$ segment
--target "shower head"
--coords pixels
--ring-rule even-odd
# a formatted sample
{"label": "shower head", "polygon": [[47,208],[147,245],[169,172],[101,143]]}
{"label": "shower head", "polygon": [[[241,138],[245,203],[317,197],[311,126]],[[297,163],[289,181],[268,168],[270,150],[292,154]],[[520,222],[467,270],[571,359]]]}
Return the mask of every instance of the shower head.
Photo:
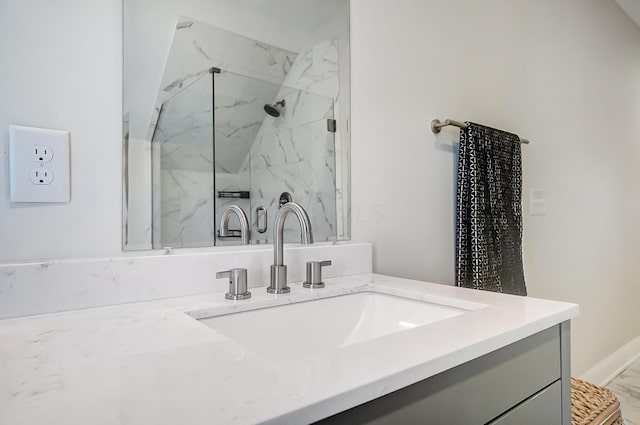
{"label": "shower head", "polygon": [[281,112],[281,108],[285,107],[285,101],[283,98],[282,100],[277,102],[273,104],[265,104],[264,107],[265,112],[269,115],[276,118],[280,116]]}
{"label": "shower head", "polygon": [[274,106],[270,104],[265,104],[264,107],[265,112],[269,115],[273,117],[279,117],[280,115],[280,113],[278,109]]}

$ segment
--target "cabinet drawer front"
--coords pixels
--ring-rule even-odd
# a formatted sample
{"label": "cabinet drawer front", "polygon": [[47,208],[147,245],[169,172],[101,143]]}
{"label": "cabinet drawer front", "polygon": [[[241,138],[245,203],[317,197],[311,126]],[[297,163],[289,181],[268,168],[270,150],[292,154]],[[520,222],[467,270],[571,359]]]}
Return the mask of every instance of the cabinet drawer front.
{"label": "cabinet drawer front", "polygon": [[422,381],[319,422],[323,424],[413,425],[418,424],[486,424],[561,378],[560,326],[554,326],[515,343]]}
{"label": "cabinet drawer front", "polygon": [[557,425],[562,425],[561,392],[561,385],[559,381],[544,390],[531,397],[496,420],[491,422],[490,425],[511,425],[534,424]]}

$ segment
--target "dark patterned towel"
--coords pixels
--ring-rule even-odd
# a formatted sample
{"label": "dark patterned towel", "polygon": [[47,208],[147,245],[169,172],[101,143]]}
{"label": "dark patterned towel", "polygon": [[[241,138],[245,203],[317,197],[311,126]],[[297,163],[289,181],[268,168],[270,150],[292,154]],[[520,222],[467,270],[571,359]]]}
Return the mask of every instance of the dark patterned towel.
{"label": "dark patterned towel", "polygon": [[521,203],[522,179],[520,139],[517,135],[468,122],[468,128],[460,131],[460,139],[457,192],[456,235],[456,281],[458,286],[526,296],[522,257],[522,211]]}

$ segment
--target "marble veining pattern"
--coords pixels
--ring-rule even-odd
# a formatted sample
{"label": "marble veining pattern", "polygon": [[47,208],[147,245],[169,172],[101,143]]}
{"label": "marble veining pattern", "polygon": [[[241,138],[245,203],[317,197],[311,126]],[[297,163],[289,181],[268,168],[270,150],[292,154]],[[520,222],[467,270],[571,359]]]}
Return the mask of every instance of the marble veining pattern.
{"label": "marble veining pattern", "polygon": [[[179,17],[160,86],[161,90],[156,104],[161,105],[178,91],[205,73],[213,66],[227,71],[280,85],[297,57],[296,53],[255,40],[196,20],[188,17]],[[150,127],[154,128],[154,121]]]}
{"label": "marble veining pattern", "polygon": [[[265,207],[272,218],[277,213],[280,194],[285,191],[289,192],[295,201],[304,206],[310,216],[315,240],[336,240],[341,217],[337,214],[338,202],[336,196],[336,144],[335,133],[328,132],[326,120],[337,116],[335,108],[339,96],[337,72],[337,40],[331,39],[319,43],[306,51],[299,54],[275,99],[283,99],[287,102],[282,116],[277,118],[266,117],[251,148],[250,158],[251,166],[252,208]],[[285,241],[296,241],[299,237],[295,220],[288,220],[285,224]],[[252,229],[256,238],[263,237],[257,233],[254,222]]]}
{"label": "marble veining pattern", "polygon": [[621,411],[627,425],[640,425],[640,358],[628,367],[619,375],[608,384],[607,388],[613,391],[619,399],[621,406]]}
{"label": "marble veining pattern", "polygon": [[[224,301],[222,292],[204,295],[27,318],[0,321],[0,422],[15,425],[84,424],[185,424],[215,423],[236,424],[265,423],[291,424],[310,423],[414,383],[576,316],[579,308],[571,304],[497,294],[371,274],[326,279],[327,289],[309,292],[294,282],[290,295],[277,297],[256,288],[252,300],[242,303]],[[465,314],[406,331],[288,362],[267,359],[189,317],[290,303],[362,291],[373,291],[447,305],[468,310]],[[473,321],[474,332],[459,332],[469,325]],[[394,361],[380,361],[393,356]]]}

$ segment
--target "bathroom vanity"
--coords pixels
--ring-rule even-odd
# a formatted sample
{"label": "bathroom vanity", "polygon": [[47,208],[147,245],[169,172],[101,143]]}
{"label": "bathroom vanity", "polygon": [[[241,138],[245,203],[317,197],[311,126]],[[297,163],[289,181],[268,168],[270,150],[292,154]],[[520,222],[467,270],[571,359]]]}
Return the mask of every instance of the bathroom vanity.
{"label": "bathroom vanity", "polygon": [[292,282],[290,294],[269,295],[264,288],[252,288],[251,300],[225,301],[224,292],[14,319],[0,321],[0,423],[15,424],[252,424],[355,423],[388,424],[414,423],[499,424],[522,423],[569,424],[569,320],[578,314],[578,305],[457,288],[367,273],[325,280],[327,287],[312,291]]}

